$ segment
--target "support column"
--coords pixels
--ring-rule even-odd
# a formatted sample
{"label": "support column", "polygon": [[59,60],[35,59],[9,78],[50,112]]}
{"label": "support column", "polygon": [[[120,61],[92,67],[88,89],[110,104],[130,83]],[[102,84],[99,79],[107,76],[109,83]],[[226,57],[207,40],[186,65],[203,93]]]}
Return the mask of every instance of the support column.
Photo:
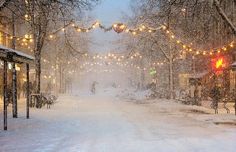
{"label": "support column", "polygon": [[29,119],[29,103],[30,97],[29,82],[29,65],[30,64],[26,63],[26,80],[27,78],[26,82],[27,80],[26,92],[27,90],[26,95],[27,93],[26,102],[26,118]]}
{"label": "support column", "polygon": [[4,119],[4,130],[7,130],[7,103],[9,99],[8,100],[7,93],[7,61],[4,61],[4,65],[3,76],[3,86],[4,86],[3,88],[4,96],[3,100],[4,104],[3,109],[4,107],[3,111]]}
{"label": "support column", "polygon": [[13,118],[17,118],[17,74],[16,67],[15,63],[11,64],[13,65],[12,68],[12,90],[13,90],[12,95],[13,99],[12,97],[13,101],[12,106]]}

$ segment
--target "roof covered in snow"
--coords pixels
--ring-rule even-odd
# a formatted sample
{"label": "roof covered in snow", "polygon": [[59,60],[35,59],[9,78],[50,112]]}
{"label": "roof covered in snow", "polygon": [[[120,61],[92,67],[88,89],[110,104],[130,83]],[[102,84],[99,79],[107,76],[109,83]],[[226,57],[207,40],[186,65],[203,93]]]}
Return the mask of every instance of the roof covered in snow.
{"label": "roof covered in snow", "polygon": [[[25,53],[24,53],[20,51],[15,50],[10,48],[8,48],[4,46],[0,45],[0,57],[5,58],[7,58],[7,55],[10,54],[15,58],[13,59],[17,61],[24,62],[34,60],[34,57]],[[25,61],[22,61],[23,60]]]}
{"label": "roof covered in snow", "polygon": [[236,60],[232,65],[232,66],[236,66]]}
{"label": "roof covered in snow", "polygon": [[203,72],[194,74],[190,74],[189,77],[190,78],[201,78],[205,76],[209,73],[209,71],[205,71]]}

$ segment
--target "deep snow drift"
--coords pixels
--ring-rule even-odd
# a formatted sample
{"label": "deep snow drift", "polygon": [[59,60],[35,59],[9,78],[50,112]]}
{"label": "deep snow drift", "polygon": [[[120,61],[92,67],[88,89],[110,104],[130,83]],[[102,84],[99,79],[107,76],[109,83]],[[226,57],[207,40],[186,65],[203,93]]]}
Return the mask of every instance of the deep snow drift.
{"label": "deep snow drift", "polygon": [[[133,102],[128,98],[124,99],[124,95],[120,89],[118,94],[114,94],[114,90],[105,90],[105,94],[101,92],[95,95],[82,94],[66,95],[61,95],[57,103],[50,109],[31,109],[31,118],[27,121],[24,116],[24,105],[21,103],[18,119],[12,119],[9,115],[8,131],[0,131],[0,151],[19,152],[112,152],[129,152],[133,151],[138,152],[219,152],[225,151],[230,152],[235,152],[236,147],[235,143],[236,139],[236,127],[232,125],[216,125],[215,121],[236,121],[235,115],[231,114],[227,115],[223,114],[216,115],[208,114],[208,109],[181,105],[173,101],[158,100],[143,102]],[[192,113],[193,109],[205,111],[207,113]],[[0,114],[2,118],[2,111]]]}

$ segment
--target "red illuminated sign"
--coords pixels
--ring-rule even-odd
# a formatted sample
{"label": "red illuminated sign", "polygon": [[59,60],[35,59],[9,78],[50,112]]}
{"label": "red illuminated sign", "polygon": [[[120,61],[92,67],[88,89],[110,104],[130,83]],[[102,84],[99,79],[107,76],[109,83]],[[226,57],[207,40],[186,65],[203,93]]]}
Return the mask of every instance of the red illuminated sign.
{"label": "red illuminated sign", "polygon": [[215,72],[222,72],[226,67],[227,69],[228,64],[226,58],[221,56],[222,57],[217,57],[213,59],[212,59],[211,63],[212,61],[212,70]]}

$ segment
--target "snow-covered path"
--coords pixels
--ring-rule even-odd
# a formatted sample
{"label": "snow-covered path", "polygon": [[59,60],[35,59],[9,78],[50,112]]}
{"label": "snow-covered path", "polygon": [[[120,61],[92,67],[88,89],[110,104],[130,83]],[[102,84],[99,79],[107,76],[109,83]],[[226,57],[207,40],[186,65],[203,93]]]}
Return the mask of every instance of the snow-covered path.
{"label": "snow-covered path", "polygon": [[220,152],[224,151],[231,152],[235,151],[236,147],[236,127],[218,126],[210,122],[199,120],[189,117],[187,113],[172,111],[165,103],[153,104],[138,104],[122,101],[117,98],[105,96],[64,96],[50,109],[42,109],[32,110],[31,115],[31,119],[27,120],[23,118],[23,111],[21,111],[21,117],[17,119],[9,119],[9,130],[6,132],[0,131],[0,152],[90,152],[179,152]]}

